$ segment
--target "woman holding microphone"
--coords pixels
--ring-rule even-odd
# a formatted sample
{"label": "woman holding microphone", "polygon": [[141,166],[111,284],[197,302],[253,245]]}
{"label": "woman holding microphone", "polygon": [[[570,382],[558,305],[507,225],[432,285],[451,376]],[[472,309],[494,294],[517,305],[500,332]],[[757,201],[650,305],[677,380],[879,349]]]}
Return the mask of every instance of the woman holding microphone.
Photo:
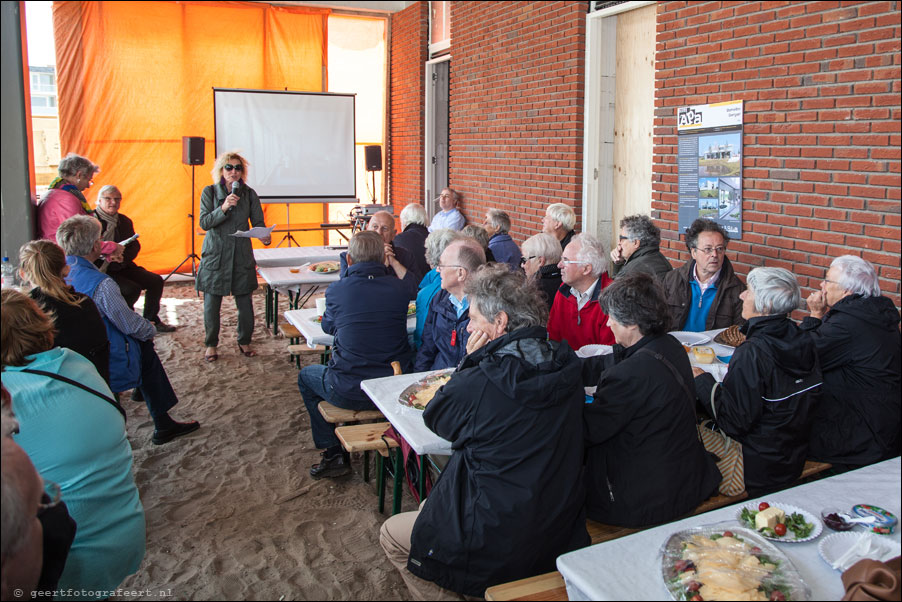
{"label": "woman holding microphone", "polygon": [[[222,297],[228,295],[234,296],[238,314],[237,336],[239,351],[248,358],[257,354],[249,347],[254,328],[254,318],[251,293],[258,287],[251,239],[232,236],[236,231],[248,229],[248,222],[255,227],[265,227],[263,212],[257,193],[246,184],[248,162],[236,152],[225,152],[217,158],[212,171],[213,185],[205,187],[202,193],[200,205],[199,224],[206,231],[196,283],[197,291],[204,291],[205,352],[204,359],[209,362],[216,361],[220,327],[220,312]],[[268,246],[272,240],[268,236],[260,240]]]}

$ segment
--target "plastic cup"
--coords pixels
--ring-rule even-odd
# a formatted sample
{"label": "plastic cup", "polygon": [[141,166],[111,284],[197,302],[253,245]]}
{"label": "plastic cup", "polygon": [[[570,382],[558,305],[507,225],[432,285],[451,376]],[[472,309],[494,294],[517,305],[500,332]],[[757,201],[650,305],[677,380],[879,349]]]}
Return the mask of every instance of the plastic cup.
{"label": "plastic cup", "polygon": [[326,308],[326,301],[325,297],[315,298],[317,313],[319,316],[323,316]]}

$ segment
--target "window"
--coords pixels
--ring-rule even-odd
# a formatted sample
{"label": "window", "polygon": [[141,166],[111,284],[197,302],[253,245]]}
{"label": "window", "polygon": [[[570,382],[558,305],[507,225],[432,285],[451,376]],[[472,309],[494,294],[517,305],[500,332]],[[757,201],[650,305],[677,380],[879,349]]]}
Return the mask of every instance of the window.
{"label": "window", "polygon": [[430,53],[434,55],[450,48],[450,1],[434,0],[430,2]]}

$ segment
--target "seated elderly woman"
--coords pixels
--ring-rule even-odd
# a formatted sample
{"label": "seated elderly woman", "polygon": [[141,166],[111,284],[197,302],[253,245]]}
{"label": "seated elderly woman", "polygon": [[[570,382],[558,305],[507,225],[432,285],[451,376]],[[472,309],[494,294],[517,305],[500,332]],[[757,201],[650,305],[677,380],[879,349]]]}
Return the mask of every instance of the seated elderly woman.
{"label": "seated elderly woman", "polygon": [[899,313],[891,299],[881,295],[879,280],[873,265],[859,257],[845,254],[832,262],[819,291],[811,294],[806,301],[812,314],[804,320],[801,327],[809,332],[816,346],[824,378],[823,399],[814,412],[811,436],[810,457],[848,467],[857,467],[897,456],[900,452],[900,413],[899,392],[902,387],[902,350],[900,346]]}
{"label": "seated elderly woman", "polygon": [[496,262],[509,264],[511,270],[516,270],[520,267],[521,251],[509,234],[511,226],[511,219],[507,213],[498,209],[488,209],[483,227],[490,237],[487,246]]}
{"label": "seated elderly woman", "polygon": [[586,452],[587,512],[589,518],[608,524],[639,527],[667,522],[690,512],[716,491],[721,478],[714,459],[704,448],[697,431],[691,366],[686,352],[676,339],[666,334],[669,320],[667,304],[660,286],[646,272],[623,275],[603,291],[599,300],[617,341],[612,354],[587,358],[583,363],[584,385],[598,385],[593,401],[584,408]]}
{"label": "seated elderly woman", "polygon": [[422,344],[422,338],[426,320],[432,300],[441,288],[441,277],[436,267],[440,262],[440,257],[449,244],[465,236],[458,231],[447,228],[441,228],[430,232],[425,242],[426,261],[432,269],[425,274],[419,285],[419,289],[416,299],[416,327],[414,335],[415,347],[419,348]]}
{"label": "seated elderly woman", "polygon": [[549,310],[562,281],[561,271],[558,265],[561,259],[562,252],[559,241],[550,234],[541,233],[532,236],[525,241],[522,246],[522,255],[520,262],[528,278],[534,281],[544,296],[544,300]]}
{"label": "seated elderly woman", "polygon": [[426,426],[452,443],[454,452],[421,510],[392,516],[382,526],[381,543],[389,558],[401,573],[415,599],[438,599],[452,592],[480,597],[489,586],[554,570],[556,556],[587,545],[582,476],[582,407],[585,403],[578,358],[568,346],[547,340],[544,325],[547,313],[534,287],[527,285],[523,273],[510,271],[505,264],[489,264],[477,270],[466,287],[470,305],[468,353],[451,378],[428,404],[423,416]]}
{"label": "seated elderly woman", "polygon": [[800,288],[793,274],[782,268],[762,267],[751,270],[747,278],[747,290],[742,293],[742,317],[748,321],[739,330],[746,335],[746,341],[736,348],[730,363],[730,369],[720,386],[711,375],[694,368],[696,390],[702,405],[716,421],[722,435],[741,444],[744,464],[744,484],[751,497],[790,486],[801,475],[808,452],[808,441],[813,409],[819,401],[822,377],[815,346],[810,336],[789,319],[788,314],[798,308],[801,299]]}
{"label": "seated elderly woman", "polygon": [[110,389],[87,359],[68,349],[54,347],[54,324],[30,298],[14,290],[4,289],[2,293],[2,351],[3,383],[12,397],[19,428],[15,440],[27,453],[43,477],[59,484],[62,494],[78,527],[59,585],[61,589],[101,591],[115,589],[125,577],[137,570],[145,551],[144,513],[132,475],[132,450],[126,437],[124,414],[112,397]]}
{"label": "seated elderly woman", "polygon": [[21,247],[19,255],[22,274],[32,287],[29,294],[54,321],[56,330],[55,341],[56,345],[69,348],[90,360],[107,383],[110,382],[109,368],[110,346],[105,324],[95,304],[91,298],[76,291],[63,280],[70,271],[64,251],[54,243],[44,240],[36,240],[27,243]]}

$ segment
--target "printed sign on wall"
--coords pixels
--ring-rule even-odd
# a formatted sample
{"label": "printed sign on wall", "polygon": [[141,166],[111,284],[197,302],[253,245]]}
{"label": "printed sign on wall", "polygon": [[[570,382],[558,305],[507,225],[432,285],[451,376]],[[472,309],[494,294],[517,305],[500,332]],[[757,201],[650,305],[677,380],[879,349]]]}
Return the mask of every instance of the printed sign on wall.
{"label": "printed sign on wall", "polygon": [[743,105],[741,100],[707,105],[700,105],[678,108],[679,231],[683,233],[696,218],[702,217],[714,220],[724,228],[732,239],[742,239],[742,157]]}

